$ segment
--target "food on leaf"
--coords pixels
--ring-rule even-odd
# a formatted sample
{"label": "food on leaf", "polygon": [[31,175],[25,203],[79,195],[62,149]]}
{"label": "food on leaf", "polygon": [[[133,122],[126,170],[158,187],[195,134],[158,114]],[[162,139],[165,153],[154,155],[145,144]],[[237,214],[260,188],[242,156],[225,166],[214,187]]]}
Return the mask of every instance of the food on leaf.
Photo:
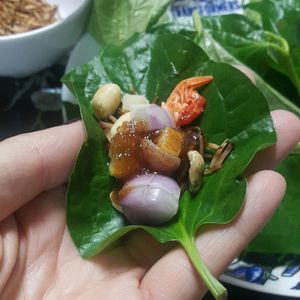
{"label": "food on leaf", "polygon": [[132,110],[134,105],[141,104],[149,104],[149,101],[143,96],[135,94],[127,94],[123,95],[123,96],[121,100],[122,102],[122,110],[123,112],[130,111]]}
{"label": "food on leaf", "polygon": [[[127,112],[122,115],[115,121],[113,125],[107,126],[107,124],[106,123],[107,128],[105,129],[108,129],[107,132],[109,139],[110,139],[117,133],[118,129],[124,122],[128,122],[131,121],[132,117],[131,112]],[[104,122],[104,126],[101,127],[105,127],[105,123]]]}
{"label": "food on leaf", "polygon": [[115,84],[105,84],[98,89],[93,98],[91,102],[95,115],[100,119],[104,119],[111,115],[115,113],[120,104],[121,98],[121,91],[119,86]]}
{"label": "food on leaf", "polygon": [[111,160],[109,166],[109,171],[110,175],[117,178],[121,180],[125,180],[133,176],[138,173],[142,166],[140,158],[140,147],[142,138],[145,133],[148,129],[147,125],[143,122],[123,122],[121,126],[117,129],[117,133],[113,136],[109,144],[109,155]]}
{"label": "food on leaf", "polygon": [[133,224],[158,225],[166,222],[176,215],[178,210],[180,193],[180,187],[173,178],[156,174],[143,174],[145,175],[138,176],[126,182],[122,188],[118,193],[118,203],[127,219]]}
{"label": "food on leaf", "polygon": [[[199,76],[182,80],[175,88],[162,107],[155,104],[144,104],[148,100],[143,96],[125,94],[122,101],[122,108],[120,108],[121,91],[119,86],[113,83],[104,85],[98,89],[91,102],[96,117],[104,119],[100,124],[106,132],[110,159],[109,168],[109,174],[125,184],[120,191],[112,191],[111,196],[112,205],[127,217],[132,224],[156,225],[170,220],[177,212],[180,193],[176,193],[175,202],[171,189],[169,198],[166,194],[166,189],[160,192],[158,184],[160,180],[164,182],[177,180],[177,185],[184,188],[187,175],[189,189],[192,194],[200,190],[203,175],[212,173],[221,168],[223,162],[232,150],[232,145],[227,138],[221,146],[211,143],[206,143],[199,127],[186,127],[189,123],[204,110],[205,99],[195,89],[212,81],[212,76]],[[208,162],[209,168],[205,171],[205,162],[203,156],[212,159]],[[205,148],[215,150],[215,154],[205,155]],[[194,110],[189,116],[187,108],[192,104]],[[177,204],[170,206],[170,199]],[[174,106],[175,102],[181,106]],[[147,184],[144,187],[141,182]],[[181,122],[185,125],[180,127]],[[138,183],[137,188],[133,185]],[[183,114],[179,109],[183,109]]]}
{"label": "food on leaf", "polygon": [[203,111],[205,105],[205,101],[204,97],[199,94],[196,89],[201,87],[209,83],[213,80],[213,76],[201,76],[187,79],[180,82],[175,88],[165,103],[163,103],[163,107],[167,108],[172,115],[177,127],[188,124],[200,115]]}
{"label": "food on leaf", "polygon": [[132,113],[132,120],[139,121],[143,121],[147,123],[149,127],[149,129],[153,130],[162,129],[167,127],[171,127],[171,128],[175,127],[175,124],[169,112],[165,109],[155,104],[147,104],[143,105],[137,105],[133,106]]}
{"label": "food on leaf", "polygon": [[175,155],[169,153],[161,149],[154,143],[150,140],[145,137],[142,141],[141,146],[142,158],[144,162],[146,167],[153,172],[157,172],[161,174],[172,175],[179,168],[181,161],[179,157]]}
{"label": "food on leaf", "polygon": [[189,173],[189,188],[191,192],[195,192],[199,191],[200,188],[202,183],[202,178],[204,174],[205,167],[205,163],[203,158],[199,152],[194,150],[192,150],[188,152],[188,158],[190,162]]}
{"label": "food on leaf", "polygon": [[161,150],[166,152],[172,155],[179,157],[180,154],[182,150],[183,140],[183,138],[184,134],[179,130],[174,129],[168,127],[160,132],[156,140],[157,145]]}
{"label": "food on leaf", "polygon": [[209,149],[217,150],[211,161],[209,167],[205,172],[206,175],[210,174],[216,171],[221,168],[225,159],[230,153],[232,150],[233,145],[232,144],[227,138],[220,146],[218,145],[213,144],[209,143],[208,146]]}

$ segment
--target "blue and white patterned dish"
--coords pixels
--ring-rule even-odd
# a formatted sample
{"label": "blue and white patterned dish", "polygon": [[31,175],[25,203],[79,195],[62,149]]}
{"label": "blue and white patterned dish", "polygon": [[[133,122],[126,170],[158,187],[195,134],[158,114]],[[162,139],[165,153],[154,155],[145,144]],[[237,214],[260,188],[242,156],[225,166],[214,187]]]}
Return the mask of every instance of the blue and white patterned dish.
{"label": "blue and white patterned dish", "polygon": [[[247,255],[242,259],[244,260],[235,259],[221,277],[221,280],[227,283],[244,288],[266,293],[285,296],[300,298],[300,256],[289,256],[277,255],[277,258],[272,256],[274,263],[261,263],[261,259],[259,259],[260,263],[255,262],[251,258],[251,263],[247,262]],[[277,259],[281,261],[280,263],[276,261]]]}
{"label": "blue and white patterned dish", "polygon": [[173,4],[170,9],[171,14],[173,18],[190,17],[195,9],[198,11],[199,15],[204,16],[218,15],[222,14],[237,13],[242,13],[242,0],[176,0]]}

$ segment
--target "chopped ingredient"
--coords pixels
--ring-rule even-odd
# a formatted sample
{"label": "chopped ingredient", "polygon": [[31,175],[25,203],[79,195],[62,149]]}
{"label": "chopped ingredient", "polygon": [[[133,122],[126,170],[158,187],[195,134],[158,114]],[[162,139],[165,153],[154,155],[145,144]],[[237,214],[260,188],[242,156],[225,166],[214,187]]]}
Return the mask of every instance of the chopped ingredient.
{"label": "chopped ingredient", "polygon": [[169,175],[173,175],[175,171],[179,168],[181,163],[181,159],[177,156],[170,154],[167,152],[162,150],[151,140],[147,138],[143,138],[141,144],[141,152],[142,164],[148,169],[153,172],[156,172],[160,174]]}
{"label": "chopped ingredient", "polygon": [[57,6],[50,5],[41,0],[0,0],[0,35],[8,35],[25,32],[45,26],[52,23],[56,20]]}
{"label": "chopped ingredient", "polygon": [[141,122],[125,122],[117,129],[117,133],[113,136],[109,145],[109,153],[111,161],[109,167],[110,175],[122,180],[128,179],[130,177],[138,173],[141,168],[142,168],[139,157],[140,153],[141,137],[148,129],[145,123]]}
{"label": "chopped ingredient", "polygon": [[204,97],[199,94],[196,89],[201,87],[209,83],[213,80],[213,76],[200,76],[198,77],[194,77],[183,80],[176,86],[167,100],[166,103],[162,103],[162,106],[167,109],[171,113],[176,125],[176,126],[180,126],[189,124],[195,119],[203,112],[206,101],[205,101]]}
{"label": "chopped ingredient", "polygon": [[134,105],[147,104],[149,104],[149,101],[143,96],[135,94],[133,95],[129,94],[125,94],[122,98],[122,110],[123,112],[130,111],[133,109]]}
{"label": "chopped ingredient", "polygon": [[[127,181],[119,192],[117,202],[112,205],[117,205],[121,211],[132,224],[137,224],[158,225],[166,222],[176,215],[179,206],[180,188],[176,181],[169,177],[156,174],[143,174]],[[113,195],[112,200],[117,201],[115,200]]]}
{"label": "chopped ingredient", "polygon": [[125,121],[118,128],[116,134],[114,134],[109,143],[109,153],[111,161],[109,169],[111,175],[123,181],[135,175],[150,171],[166,175],[172,175],[179,167],[181,162],[180,155],[184,137],[183,136],[183,132],[179,129],[167,128],[159,130],[150,129],[147,123],[140,121]]}
{"label": "chopped ingredient", "polygon": [[221,168],[222,168],[223,164],[224,161],[231,152],[233,148],[233,146],[231,142],[227,139],[220,145],[221,146],[210,143],[208,143],[207,147],[211,149],[217,150],[216,151],[210,163],[209,168],[205,170],[205,175],[211,174]]}
{"label": "chopped ingredient", "polygon": [[197,151],[193,150],[188,152],[188,158],[190,162],[189,173],[189,188],[192,193],[194,193],[198,192],[201,186],[205,168],[205,163],[203,158],[199,152]]}
{"label": "chopped ingredient", "polygon": [[118,129],[124,122],[128,122],[132,120],[131,112],[127,112],[119,117],[109,129],[109,140],[117,133]]}
{"label": "chopped ingredient", "polygon": [[170,154],[174,155],[178,157],[180,154],[182,150],[183,138],[183,133],[179,130],[171,128],[167,128],[162,130],[161,130],[156,141],[155,141],[158,147],[162,150]]}

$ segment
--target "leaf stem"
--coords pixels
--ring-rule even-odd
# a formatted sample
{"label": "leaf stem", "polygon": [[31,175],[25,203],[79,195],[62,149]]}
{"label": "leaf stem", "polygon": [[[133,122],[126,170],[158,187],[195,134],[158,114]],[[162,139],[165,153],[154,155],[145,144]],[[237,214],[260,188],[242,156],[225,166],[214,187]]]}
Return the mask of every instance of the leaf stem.
{"label": "leaf stem", "polygon": [[[289,57],[290,53],[289,45],[286,40],[282,37],[273,33],[268,31],[264,31],[265,36],[269,39],[269,41],[268,46],[275,49],[276,50],[280,53],[281,53],[282,56]],[[275,41],[276,43],[276,44],[274,43]]]}
{"label": "leaf stem", "polygon": [[203,28],[200,16],[197,10],[195,9],[192,14],[192,16],[194,27],[196,31],[197,35],[196,34],[195,42],[198,43],[201,41],[203,34]]}
{"label": "leaf stem", "polygon": [[227,291],[223,285],[213,276],[205,265],[196,247],[195,238],[186,236],[182,242],[181,240],[181,245],[185,250],[191,261],[194,267],[209,290],[216,300],[223,300],[227,299]]}
{"label": "leaf stem", "polygon": [[269,47],[281,54],[286,59],[290,73],[283,73],[288,76],[295,86],[296,89],[299,97],[300,97],[300,80],[299,76],[291,59],[290,47],[289,46],[288,42],[282,37],[271,32],[267,31],[263,32],[268,39],[269,39],[268,46]]}

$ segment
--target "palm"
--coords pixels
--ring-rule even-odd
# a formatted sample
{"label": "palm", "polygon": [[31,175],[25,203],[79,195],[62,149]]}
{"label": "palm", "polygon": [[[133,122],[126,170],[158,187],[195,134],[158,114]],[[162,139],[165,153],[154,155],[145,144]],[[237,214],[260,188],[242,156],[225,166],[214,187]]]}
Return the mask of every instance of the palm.
{"label": "palm", "polygon": [[127,242],[123,246],[118,246],[105,252],[103,256],[98,256],[91,261],[87,261],[80,258],[71,240],[65,225],[65,211],[64,207],[65,187],[58,187],[38,197],[22,208],[0,225],[4,227],[10,223],[10,235],[15,237],[11,242],[11,253],[17,251],[16,266],[1,296],[5,299],[15,299],[19,298],[32,299],[72,299],[79,297],[86,299],[119,299],[120,292],[126,291],[126,295],[122,299],[136,299],[141,299],[141,292],[138,288],[139,282],[146,270],[134,258],[130,252],[130,247]]}
{"label": "palm", "polygon": [[[9,140],[0,144],[0,299],[173,299],[197,299],[205,293],[205,288],[182,250],[172,245],[161,245],[144,233],[140,232],[133,234],[89,261],[81,259],[70,237],[65,224],[65,183],[72,167],[84,136],[80,122],[52,129],[46,131]],[[239,253],[263,225],[277,206],[284,193],[284,181],[279,175],[271,171],[256,172],[260,169],[272,167],[289,152],[300,138],[300,121],[289,113],[278,112],[273,114],[278,136],[278,145],[257,156],[248,173],[256,173],[249,178],[245,205],[234,221],[226,225],[210,227],[197,238],[200,254],[210,270],[216,276],[220,275],[233,258]]]}

